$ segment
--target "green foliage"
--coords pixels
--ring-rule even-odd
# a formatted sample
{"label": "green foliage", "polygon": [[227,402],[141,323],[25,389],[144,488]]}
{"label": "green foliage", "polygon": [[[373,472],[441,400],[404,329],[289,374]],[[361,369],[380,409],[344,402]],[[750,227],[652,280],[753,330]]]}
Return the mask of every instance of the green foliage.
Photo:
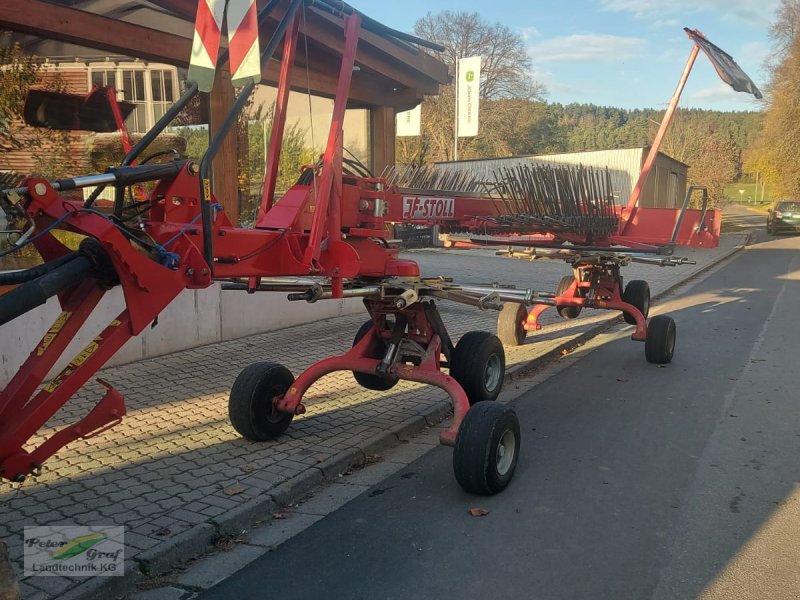
{"label": "green foliage", "polygon": [[72,174],[76,167],[76,162],[71,151],[70,139],[71,133],[66,131],[56,131],[45,128],[27,127],[23,121],[23,109],[26,97],[30,89],[34,86],[57,91],[64,91],[65,84],[58,75],[45,70],[35,56],[25,54],[18,43],[10,43],[10,32],[0,31],[0,152],[28,151],[34,159],[34,172],[25,175],[35,175],[52,179]]}
{"label": "green foliage", "polygon": [[[754,180],[751,182],[737,182],[726,185],[723,192],[724,196],[727,200],[746,204],[769,203],[778,198],[770,185],[765,185],[760,180],[757,186]],[[743,193],[739,194],[739,190],[743,190]]]}
{"label": "green foliage", "polygon": [[38,81],[40,68],[32,56],[24,55],[19,44],[15,43],[5,47],[0,47],[0,147],[3,151],[18,149],[24,147],[24,140],[19,137],[19,123],[22,118],[22,112],[27,92]]}
{"label": "green foliage", "polygon": [[[89,139],[88,146],[90,169],[94,172],[103,172],[110,166],[120,164],[124,157],[125,153],[119,132],[112,134],[96,134]],[[143,155],[144,159],[153,154],[173,150],[177,151],[179,155],[184,155],[186,151],[186,138],[181,134],[162,133],[149,145]],[[142,134],[131,134],[131,141],[135,144],[142,138]],[[170,159],[168,157],[156,159],[157,162]]]}
{"label": "green foliage", "polygon": [[[240,185],[247,186],[242,203],[240,219],[242,223],[251,223],[255,220],[260,202],[269,142],[272,128],[272,108],[267,115],[265,123],[257,121],[249,123],[247,141],[248,148],[244,168],[239,171],[248,175],[244,180],[240,176]],[[306,130],[296,122],[285,127],[282,143],[276,183],[275,198],[279,199],[299,178],[302,166],[315,162],[316,154],[314,150],[305,146]]]}

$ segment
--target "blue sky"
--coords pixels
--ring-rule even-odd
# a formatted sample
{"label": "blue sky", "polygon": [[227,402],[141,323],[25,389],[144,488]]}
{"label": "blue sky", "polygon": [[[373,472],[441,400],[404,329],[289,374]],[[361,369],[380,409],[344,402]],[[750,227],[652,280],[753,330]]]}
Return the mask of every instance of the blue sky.
{"label": "blue sky", "polygon": [[[429,12],[452,11],[478,12],[485,21],[502,23],[519,32],[525,39],[533,66],[533,76],[548,87],[548,101],[590,103],[628,108],[665,108],[674,91],[692,47],[683,30],[684,26],[702,31],[708,39],[730,54],[762,90],[766,75],[763,63],[771,48],[768,31],[780,0],[498,0],[404,0],[398,3],[379,0],[347,0],[350,4],[364,13],[396,29],[411,32],[416,19]],[[681,100],[680,107],[722,110],[759,110],[762,105],[751,96],[735,92],[718,78],[706,57],[700,53]]]}

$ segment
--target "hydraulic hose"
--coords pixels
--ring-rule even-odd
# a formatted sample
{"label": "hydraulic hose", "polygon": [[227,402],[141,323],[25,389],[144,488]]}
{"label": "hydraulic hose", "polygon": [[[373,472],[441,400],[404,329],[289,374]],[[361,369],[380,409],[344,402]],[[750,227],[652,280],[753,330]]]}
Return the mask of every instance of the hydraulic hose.
{"label": "hydraulic hose", "polygon": [[22,271],[6,272],[0,273],[0,285],[19,285],[33,280],[44,275],[76,258],[80,255],[76,252],[73,252],[38,266]]}
{"label": "hydraulic hose", "polygon": [[93,263],[88,256],[80,255],[36,279],[28,282],[0,297],[0,326],[33,309],[45,303],[47,299],[60,293],[78,284],[88,276],[93,269]]}
{"label": "hydraulic hose", "polygon": [[[94,278],[101,287],[109,289],[119,283],[119,278],[112,262],[100,242],[93,238],[86,238],[81,242],[78,251],[40,266],[46,271],[36,278],[28,281],[0,297],[0,326],[45,303],[48,299],[77,285],[87,278]],[[53,266],[62,259],[63,263]]]}

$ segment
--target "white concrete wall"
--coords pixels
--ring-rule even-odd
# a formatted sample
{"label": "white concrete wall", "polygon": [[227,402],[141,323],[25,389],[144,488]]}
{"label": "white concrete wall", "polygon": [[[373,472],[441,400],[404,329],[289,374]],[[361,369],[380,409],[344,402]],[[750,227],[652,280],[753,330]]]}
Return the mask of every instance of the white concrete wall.
{"label": "white concrete wall", "polygon": [[[222,291],[218,283],[205,290],[185,290],[159,316],[157,326],[130,340],[107,364],[116,365],[165,354],[219,341],[228,340],[346,314],[366,313],[361,299],[337,300],[324,300],[311,304],[304,302],[288,302],[285,293],[265,292],[250,294],[240,291]],[[0,386],[4,388],[61,312],[56,299],[51,298],[46,304],[0,327]],[[123,309],[122,289],[118,286],[107,293],[82,329],[81,334],[72,341],[53,370],[53,374],[62,368]]]}

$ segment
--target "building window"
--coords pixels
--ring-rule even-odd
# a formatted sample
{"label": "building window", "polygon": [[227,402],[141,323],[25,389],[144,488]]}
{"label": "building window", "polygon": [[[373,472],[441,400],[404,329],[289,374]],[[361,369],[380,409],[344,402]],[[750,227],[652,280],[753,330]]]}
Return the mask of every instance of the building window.
{"label": "building window", "polygon": [[89,85],[111,86],[116,89],[118,99],[134,103],[136,108],[126,120],[126,126],[130,132],[143,133],[150,129],[157,120],[162,116],[177,97],[177,72],[175,67],[164,65],[145,65],[121,63],[110,68],[108,62],[97,65],[90,65],[89,74]]}

